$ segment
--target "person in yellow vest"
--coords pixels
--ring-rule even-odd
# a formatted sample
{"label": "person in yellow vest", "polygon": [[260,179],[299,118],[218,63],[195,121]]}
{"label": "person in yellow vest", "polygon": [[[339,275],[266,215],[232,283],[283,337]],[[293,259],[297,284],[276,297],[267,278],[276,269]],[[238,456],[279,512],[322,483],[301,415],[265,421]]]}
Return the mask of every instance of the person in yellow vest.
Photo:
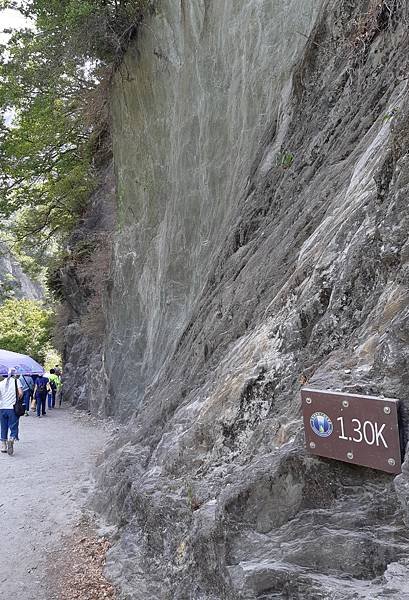
{"label": "person in yellow vest", "polygon": [[52,397],[51,406],[48,408],[55,408],[56,400],[56,396],[59,389],[61,385],[60,381],[60,377],[56,374],[55,369],[51,368],[50,371],[49,380],[51,391]]}

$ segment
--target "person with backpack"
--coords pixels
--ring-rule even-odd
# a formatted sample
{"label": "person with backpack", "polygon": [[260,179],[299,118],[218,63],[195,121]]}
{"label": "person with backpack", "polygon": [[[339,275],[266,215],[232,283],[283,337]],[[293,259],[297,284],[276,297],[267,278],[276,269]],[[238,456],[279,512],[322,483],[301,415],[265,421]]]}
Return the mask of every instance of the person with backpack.
{"label": "person with backpack", "polygon": [[14,451],[14,441],[18,439],[18,434],[19,416],[16,414],[15,407],[17,399],[21,400],[23,395],[21,384],[16,377],[16,369],[9,369],[7,378],[0,381],[0,423],[1,429],[0,452],[12,455]]}
{"label": "person with backpack", "polygon": [[47,394],[51,390],[48,378],[43,375],[39,375],[36,379],[34,391],[34,397],[36,401],[36,407],[37,417],[46,416],[46,406]]}
{"label": "person with backpack", "polygon": [[34,381],[30,375],[20,375],[19,380],[22,386],[23,396],[23,402],[26,408],[25,416],[29,416],[30,402],[33,395],[34,385]]}
{"label": "person with backpack", "polygon": [[50,371],[49,382],[51,390],[51,395],[52,397],[51,401],[51,405],[49,402],[49,408],[55,409],[57,391],[60,386],[60,380],[59,376],[55,373],[55,369],[51,368]]}

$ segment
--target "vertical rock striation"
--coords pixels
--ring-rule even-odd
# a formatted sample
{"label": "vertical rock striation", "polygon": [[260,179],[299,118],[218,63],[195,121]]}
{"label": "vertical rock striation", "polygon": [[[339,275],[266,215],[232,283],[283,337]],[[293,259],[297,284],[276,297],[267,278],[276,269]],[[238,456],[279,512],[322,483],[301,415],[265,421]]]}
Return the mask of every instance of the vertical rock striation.
{"label": "vertical rock striation", "polygon": [[115,186],[111,159],[99,164],[99,178],[97,187],[91,198],[86,212],[69,240],[70,255],[52,275],[54,287],[64,299],[61,312],[58,316],[60,336],[56,341],[64,358],[64,398],[80,409],[88,409],[97,414],[107,416],[111,413],[104,359],[105,338],[107,318],[104,312],[104,300],[111,284],[110,272],[112,248],[112,233],[115,223],[115,208],[114,204]]}
{"label": "vertical rock striation", "polygon": [[101,492],[97,506],[119,525],[118,541],[110,554],[107,571],[121,589],[120,599],[265,599],[286,598],[342,600],[383,598],[408,599],[408,466],[396,480],[379,472],[307,456],[303,449],[299,395],[300,379],[313,386],[399,397],[406,409],[408,384],[409,246],[408,173],[408,6],[406,1],[262,1],[162,1],[127,54],[115,81],[112,95],[114,159],[118,201],[118,226],[115,235],[111,283],[105,306],[107,325],[104,341],[103,374],[108,380],[104,410],[130,420],[120,439],[114,439],[100,466]]}
{"label": "vertical rock striation", "polygon": [[321,4],[315,0],[291,1],[209,2],[203,1],[160,2],[156,16],[143,27],[137,46],[130,50],[116,78],[112,100],[113,122],[113,144],[119,208],[119,232],[116,239],[114,256],[115,274],[109,314],[111,323],[107,354],[108,378],[122,383],[112,393],[116,412],[128,414],[130,401],[136,406],[142,399],[146,385],[150,385],[174,349],[207,279],[211,263],[219,253],[231,221],[231,214],[246,191],[254,162],[266,136],[275,129],[282,99],[288,91],[292,70],[300,56]]}

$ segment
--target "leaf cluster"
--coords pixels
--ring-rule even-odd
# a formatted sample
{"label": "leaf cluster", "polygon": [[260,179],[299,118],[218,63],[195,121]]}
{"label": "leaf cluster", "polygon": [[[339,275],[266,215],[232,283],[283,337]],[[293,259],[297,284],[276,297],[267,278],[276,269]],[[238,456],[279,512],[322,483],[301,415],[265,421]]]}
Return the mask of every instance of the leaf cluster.
{"label": "leaf cluster", "polygon": [[106,128],[106,100],[95,102],[102,79],[107,77],[120,59],[137,27],[149,0],[30,0],[21,3],[10,0],[0,0],[0,8],[16,8],[34,23],[34,27],[14,32],[2,50],[0,61],[0,218],[11,220],[14,236],[18,243],[31,247],[33,252],[41,253],[50,249],[50,239],[60,247],[85,209],[89,197],[95,185],[95,155]]}
{"label": "leaf cluster", "polygon": [[29,300],[22,300],[8,299],[0,308],[0,348],[29,355],[42,363],[48,351],[52,334],[53,320],[51,311],[43,308],[40,302]]}

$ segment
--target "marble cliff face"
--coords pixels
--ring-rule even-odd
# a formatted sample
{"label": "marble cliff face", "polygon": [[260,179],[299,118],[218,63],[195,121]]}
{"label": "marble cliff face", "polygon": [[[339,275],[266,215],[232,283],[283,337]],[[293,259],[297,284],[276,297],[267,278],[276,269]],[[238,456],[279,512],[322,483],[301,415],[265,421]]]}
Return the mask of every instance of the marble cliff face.
{"label": "marble cliff face", "polygon": [[[300,381],[308,380],[310,386],[393,396],[406,400],[408,387],[409,295],[408,192],[408,7],[406,1],[250,1],[163,0],[145,21],[116,76],[111,97],[116,219],[105,221],[102,230],[114,243],[103,304],[104,336],[96,346],[82,337],[78,323],[72,323],[66,349],[68,387],[81,374],[84,392],[80,403],[125,422],[98,468],[102,492],[96,504],[119,528],[118,541],[109,555],[108,572],[120,587],[122,599],[320,598],[339,599],[407,598],[409,542],[405,521],[408,509],[407,472],[397,477],[305,455],[300,414]],[[88,228],[101,226],[90,214],[102,214],[114,195],[106,179],[90,208]],[[101,384],[97,394],[80,368],[86,353]]]}
{"label": "marble cliff face", "polygon": [[[320,2],[303,0],[288,3],[274,2],[166,2],[159,5],[156,17],[142,28],[139,42],[129,52],[117,77],[112,97],[113,137],[120,229],[114,248],[115,276],[112,298],[109,361],[112,370],[120,366],[125,387],[136,384],[141,398],[147,385],[151,383],[175,348],[209,275],[209,271],[221,248],[239,202],[247,193],[252,169],[266,132],[273,127],[291,78],[292,69],[299,59],[318,12]],[[116,396],[117,410],[128,409],[129,395]],[[128,378],[122,367],[126,355],[133,366]]]}

